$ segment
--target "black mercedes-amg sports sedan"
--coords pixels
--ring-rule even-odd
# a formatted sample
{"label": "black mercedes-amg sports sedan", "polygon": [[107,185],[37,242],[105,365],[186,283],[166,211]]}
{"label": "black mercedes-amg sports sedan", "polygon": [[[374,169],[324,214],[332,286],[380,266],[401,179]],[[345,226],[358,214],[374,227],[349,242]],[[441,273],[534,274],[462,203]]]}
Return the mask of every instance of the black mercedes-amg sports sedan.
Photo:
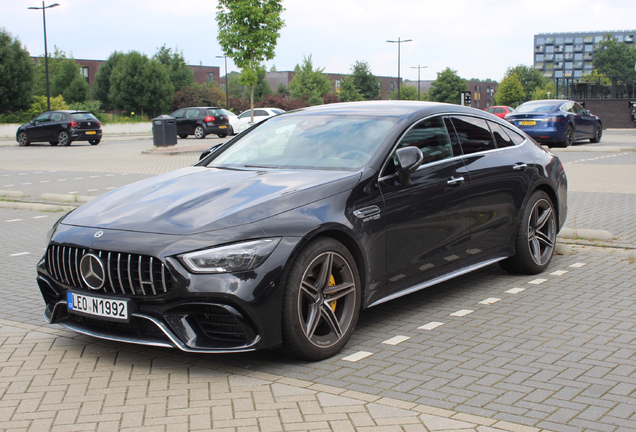
{"label": "black mercedes-amg sports sedan", "polygon": [[289,112],[266,120],[233,139],[208,151],[196,165],[125,186],[86,203],[57,222],[51,231],[46,252],[37,267],[37,280],[45,302],[45,318],[75,331],[100,338],[207,353],[235,352],[279,347],[292,356],[315,360],[338,354],[354,332],[359,311],[497,262],[512,273],[535,274],[544,271],[553,257],[556,236],[566,219],[567,181],[561,161],[506,121],[476,109],[440,103],[378,101],[323,105]]}

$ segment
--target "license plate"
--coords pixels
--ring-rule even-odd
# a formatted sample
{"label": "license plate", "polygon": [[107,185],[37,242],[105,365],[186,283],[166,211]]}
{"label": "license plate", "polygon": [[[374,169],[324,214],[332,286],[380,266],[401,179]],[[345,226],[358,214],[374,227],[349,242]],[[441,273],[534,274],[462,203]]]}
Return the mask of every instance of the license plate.
{"label": "license plate", "polygon": [[86,134],[89,135],[93,135],[97,133],[94,131],[87,131]]}
{"label": "license plate", "polygon": [[128,299],[120,300],[109,299],[67,292],[67,307],[69,311],[76,313],[106,318],[112,320],[125,321],[129,321],[129,314]]}
{"label": "license plate", "polygon": [[519,124],[521,125],[528,126],[532,126],[536,125],[536,121],[520,121]]}
{"label": "license plate", "polygon": [[219,126],[219,128],[224,129],[222,128],[227,128],[227,126],[221,125],[223,126]]}

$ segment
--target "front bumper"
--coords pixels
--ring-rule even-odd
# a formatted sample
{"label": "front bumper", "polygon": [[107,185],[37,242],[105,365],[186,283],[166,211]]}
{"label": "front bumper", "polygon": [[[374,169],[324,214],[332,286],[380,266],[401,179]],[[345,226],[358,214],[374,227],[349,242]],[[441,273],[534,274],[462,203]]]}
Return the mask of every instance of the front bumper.
{"label": "front bumper", "polygon": [[[37,267],[37,282],[45,302],[44,317],[50,323],[57,323],[75,332],[108,340],[154,346],[175,348],[187,352],[214,353],[248,351],[279,346],[281,342],[282,275],[289,256],[296,244],[296,240],[283,238],[277,248],[263,265],[253,271],[236,274],[189,274],[177,259],[169,257],[160,259],[169,273],[166,292],[158,287],[150,292],[148,284],[144,295],[136,286],[129,289],[127,280],[136,285],[135,263],[129,276],[124,274],[126,266],[118,266],[114,263],[123,259],[108,256],[106,268],[114,284],[106,283],[101,291],[91,291],[80,279],[75,263],[80,261],[68,245],[55,249],[53,256],[62,256],[61,261],[51,257],[51,246]],[[80,314],[69,309],[66,298],[69,291],[84,293],[93,297],[113,299],[129,299],[131,305],[128,322],[109,320],[99,317]],[[95,249],[74,249],[99,254]],[[120,271],[122,278],[115,276]],[[123,288],[120,293],[120,281]]]}

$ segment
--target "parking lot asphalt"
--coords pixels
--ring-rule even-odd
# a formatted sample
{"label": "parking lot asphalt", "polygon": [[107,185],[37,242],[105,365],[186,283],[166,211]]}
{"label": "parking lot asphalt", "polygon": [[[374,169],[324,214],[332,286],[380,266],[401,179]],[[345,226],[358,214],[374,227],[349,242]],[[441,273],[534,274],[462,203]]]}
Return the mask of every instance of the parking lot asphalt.
{"label": "parking lot asphalt", "polygon": [[[0,430],[165,431],[207,430],[232,431],[454,431],[623,431],[636,430],[636,265],[635,260],[636,162],[636,136],[630,131],[607,131],[600,146],[583,145],[556,152],[564,162],[569,181],[569,214],[566,227],[610,231],[614,237],[610,242],[562,239],[572,247],[563,255],[557,255],[546,273],[533,277],[510,275],[495,265],[363,312],[354,336],[341,355],[319,362],[299,362],[274,351],[227,355],[202,355],[103,341],[71,333],[58,326],[45,324],[42,315],[43,303],[35,282],[35,266],[44,249],[47,230],[62,213],[0,207],[0,287]],[[0,190],[23,191],[22,202],[46,203],[43,193],[95,196],[142,178],[190,165],[198,159],[198,152],[169,155],[153,153],[151,139],[105,141],[98,146],[79,145],[66,148],[43,146],[19,147],[0,144]],[[177,147],[192,142],[205,148],[221,141],[210,139],[180,141]]]}

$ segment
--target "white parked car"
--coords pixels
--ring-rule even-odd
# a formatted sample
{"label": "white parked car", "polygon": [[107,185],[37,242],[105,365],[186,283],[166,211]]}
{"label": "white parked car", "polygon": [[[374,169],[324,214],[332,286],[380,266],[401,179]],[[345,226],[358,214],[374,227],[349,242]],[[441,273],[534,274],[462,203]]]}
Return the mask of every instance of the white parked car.
{"label": "white parked car", "polygon": [[230,130],[229,135],[235,135],[238,133],[240,122],[238,116],[232,112],[228,110],[224,109],[222,109],[223,113],[228,117],[229,124],[231,129]]}
{"label": "white parked car", "polygon": [[276,108],[254,108],[254,123],[251,123],[251,111],[247,110],[242,113],[238,116],[238,123],[237,127],[233,127],[235,133],[239,133],[247,129],[253,125],[269,117],[277,115],[282,113],[286,111]]}

